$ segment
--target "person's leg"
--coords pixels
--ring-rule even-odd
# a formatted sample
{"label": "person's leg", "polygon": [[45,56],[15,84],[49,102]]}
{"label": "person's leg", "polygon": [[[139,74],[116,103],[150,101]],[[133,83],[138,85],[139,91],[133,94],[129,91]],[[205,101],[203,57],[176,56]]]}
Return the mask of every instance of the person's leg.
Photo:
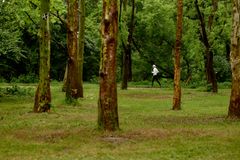
{"label": "person's leg", "polygon": [[154,79],[154,75],[152,78],[152,86],[153,88]]}
{"label": "person's leg", "polygon": [[156,80],[160,87],[161,87],[160,81],[159,81],[157,77]]}
{"label": "person's leg", "polygon": [[158,85],[159,83],[157,76],[156,74],[154,77],[153,75],[152,83],[152,88],[155,80],[156,82],[157,80]]}

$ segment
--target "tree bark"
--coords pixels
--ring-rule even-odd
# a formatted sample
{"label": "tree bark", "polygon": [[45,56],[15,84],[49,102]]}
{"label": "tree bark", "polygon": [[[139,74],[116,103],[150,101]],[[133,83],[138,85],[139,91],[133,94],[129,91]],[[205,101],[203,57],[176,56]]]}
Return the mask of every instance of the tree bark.
{"label": "tree bark", "polygon": [[84,44],[85,40],[84,38],[85,32],[84,34],[85,30],[85,0],[78,0],[80,1],[79,4],[79,13],[80,11],[79,16],[79,46],[78,44],[79,48],[78,60],[79,68],[79,78],[80,92],[79,90],[80,94],[80,97],[83,97],[83,69],[84,53]]}
{"label": "tree bark", "polygon": [[238,0],[234,0],[232,1],[233,3],[232,27],[231,44],[231,48],[230,59],[232,74],[232,86],[230,100],[229,108],[228,113],[228,117],[233,118],[240,118],[240,33],[240,23],[239,25],[240,19],[240,1]]}
{"label": "tree bark", "polygon": [[178,0],[177,6],[178,4],[177,11],[177,21],[176,38],[175,49],[175,53],[174,60],[175,58],[174,67],[174,88],[173,105],[173,110],[180,110],[181,108],[181,87],[180,83],[181,71],[180,61],[181,55],[180,57],[181,47],[182,30],[183,24],[183,0]]}
{"label": "tree bark", "polygon": [[101,34],[102,46],[100,58],[100,88],[99,92],[98,111],[98,128],[107,131],[114,131],[119,129],[118,114],[117,94],[116,73],[116,52],[117,46],[118,24],[118,6],[116,0],[103,0],[103,8],[101,28]]}
{"label": "tree bark", "polygon": [[66,99],[69,100],[76,99],[81,97],[82,96],[81,91],[79,71],[78,53],[79,53],[78,41],[79,21],[79,0],[67,0],[67,38],[68,58],[68,65],[67,80]]}
{"label": "tree bark", "polygon": [[50,110],[51,102],[50,81],[50,35],[49,20],[50,0],[41,0],[40,19],[40,32],[39,36],[40,46],[40,56],[39,77],[39,82],[38,87],[36,91],[35,98],[35,102],[33,111],[38,113],[43,112],[49,112]]}
{"label": "tree bark", "polygon": [[[195,0],[195,5],[197,12],[200,23],[201,31],[201,40],[205,47],[204,62],[205,66],[205,70],[206,74],[207,84],[211,85],[211,91],[215,93],[218,91],[216,76],[213,66],[213,53],[211,49],[211,46],[208,39],[207,31],[206,31],[204,18],[199,8],[198,4],[198,0]],[[212,23],[214,14],[212,13],[209,18],[209,32],[211,31]],[[216,5],[217,3],[217,1],[215,0],[213,0],[213,5]],[[218,6],[214,6],[213,9],[216,9],[217,7]],[[213,12],[217,11],[215,10],[211,11]]]}

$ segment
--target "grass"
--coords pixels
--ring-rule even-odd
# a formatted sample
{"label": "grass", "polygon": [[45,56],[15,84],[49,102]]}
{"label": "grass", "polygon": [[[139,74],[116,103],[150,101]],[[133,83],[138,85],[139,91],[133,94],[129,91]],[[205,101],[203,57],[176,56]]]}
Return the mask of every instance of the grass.
{"label": "grass", "polygon": [[[33,84],[29,86],[23,85],[22,87],[33,88],[32,95],[18,96],[0,96],[0,159],[15,160],[73,160],[73,159],[86,160],[184,160],[188,159],[193,160],[238,160],[240,156],[240,120],[231,120],[226,118],[228,107],[230,93],[230,89],[220,89],[218,94],[214,94],[200,91],[196,89],[183,89],[182,100],[182,110],[178,111],[171,110],[173,90],[168,88],[143,88],[131,87],[127,90],[118,90],[118,102],[120,126],[121,130],[113,133],[107,132],[101,132],[96,129],[97,115],[98,84],[84,84],[84,98],[80,99],[73,106],[65,103],[65,94],[61,92],[61,84],[57,83],[53,83],[51,88],[52,92],[52,109],[51,113],[36,114],[32,112],[34,100],[33,93],[36,86]],[[3,87],[8,84],[0,84]]]}

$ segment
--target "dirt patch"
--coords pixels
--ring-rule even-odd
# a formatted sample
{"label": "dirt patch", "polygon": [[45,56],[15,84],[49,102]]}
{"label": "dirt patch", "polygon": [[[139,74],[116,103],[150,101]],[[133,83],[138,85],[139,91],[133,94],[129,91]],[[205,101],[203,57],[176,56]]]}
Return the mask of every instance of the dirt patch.
{"label": "dirt patch", "polygon": [[111,136],[109,137],[102,137],[101,140],[105,142],[111,142],[109,143],[119,144],[127,141],[130,139],[123,137],[119,137]]}
{"label": "dirt patch", "polygon": [[153,140],[168,140],[172,138],[174,138],[178,136],[192,138],[200,137],[213,136],[225,136],[221,133],[220,133],[210,130],[199,129],[187,128],[183,128],[165,129],[156,128],[152,128],[150,129],[145,129],[137,130],[126,133],[123,135],[122,136],[130,141],[134,141]]}
{"label": "dirt patch", "polygon": [[169,137],[170,135],[169,131],[164,129],[159,129],[154,128],[150,129],[142,129],[133,131],[128,133],[122,136],[129,138],[130,139],[164,139]]}
{"label": "dirt patch", "polygon": [[52,131],[54,132],[46,133],[45,133],[38,135],[35,137],[33,138],[44,142],[55,143],[58,141],[67,137],[71,134],[70,133],[65,131]]}
{"label": "dirt patch", "polygon": [[35,131],[31,130],[31,131],[20,130],[20,131],[15,132],[14,135],[17,139],[26,140],[31,140],[45,142],[54,143],[69,136],[70,134],[69,132],[62,130],[57,130],[45,132],[41,131]]}

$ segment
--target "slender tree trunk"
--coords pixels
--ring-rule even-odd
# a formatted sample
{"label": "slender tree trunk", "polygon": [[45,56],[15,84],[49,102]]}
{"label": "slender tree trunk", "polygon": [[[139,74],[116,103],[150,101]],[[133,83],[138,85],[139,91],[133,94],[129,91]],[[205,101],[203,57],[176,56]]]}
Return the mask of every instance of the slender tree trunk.
{"label": "slender tree trunk", "polygon": [[213,52],[211,50],[210,46],[208,47],[206,47],[205,52],[206,59],[205,60],[205,64],[207,79],[207,83],[211,85],[211,88],[212,92],[217,93],[218,89],[217,85],[216,74],[214,70],[213,63]]}
{"label": "slender tree trunk", "polygon": [[85,33],[84,35],[85,29],[85,0],[78,0],[80,1],[79,4],[79,12],[80,10],[79,19],[79,49],[78,59],[79,69],[79,78],[80,92],[79,90],[80,94],[80,97],[83,97],[83,68],[84,52],[84,41],[85,43],[84,37]]}
{"label": "slender tree trunk", "polygon": [[128,48],[129,52],[129,68],[128,77],[128,81],[132,81],[132,51],[133,39],[133,35],[135,27],[135,0],[132,0],[132,8],[131,15],[131,19],[129,27],[128,31],[129,29],[128,43],[127,45],[129,49]]}
{"label": "slender tree trunk", "polygon": [[[195,0],[195,5],[199,19],[200,23],[201,31],[201,38],[203,45],[204,43],[205,49],[204,60],[205,66],[205,70],[206,74],[207,84],[209,84],[213,87],[211,87],[212,92],[217,92],[218,89],[217,84],[216,75],[213,66],[213,53],[211,49],[211,46],[208,39],[207,31],[206,31],[204,18],[199,8],[198,4],[198,0]],[[213,12],[209,18],[209,31],[211,31],[212,23],[213,23]],[[217,4],[217,1],[215,0],[213,0],[213,4]],[[218,7],[216,6],[212,8],[214,9]],[[215,11],[216,10],[212,11],[215,12]]]}
{"label": "slender tree trunk", "polygon": [[118,24],[118,9],[117,0],[103,0],[103,9],[102,18],[101,31],[102,47],[100,59],[100,88],[99,92],[98,111],[98,127],[106,131],[114,131],[119,129],[118,114],[117,94],[116,73],[116,52],[117,46]]}
{"label": "slender tree trunk", "polygon": [[231,52],[230,56],[231,62],[230,60],[231,65],[232,75],[232,88],[231,92],[229,108],[228,112],[228,116],[231,118],[240,118],[240,23],[239,25],[240,19],[240,1],[238,0],[234,0],[232,1],[233,3],[232,28],[231,43]]}
{"label": "slender tree trunk", "polygon": [[131,56],[132,52],[133,34],[134,30],[135,14],[135,0],[132,0],[132,7],[131,18],[130,23],[128,29],[128,36],[127,45],[125,45],[124,41],[123,44],[122,42],[124,51],[123,54],[122,77],[122,89],[127,89],[127,83],[132,80],[132,60]]}
{"label": "slender tree trunk", "polygon": [[173,110],[180,110],[181,108],[181,87],[180,83],[181,71],[180,61],[181,43],[182,34],[183,20],[183,0],[178,0],[177,15],[177,27],[176,36],[175,51],[175,55],[174,60],[175,58],[174,67],[174,88],[173,105]]}
{"label": "slender tree trunk", "polygon": [[66,64],[64,76],[63,80],[63,84],[62,91],[65,92],[66,92],[67,86],[67,76],[68,68],[68,64]]}
{"label": "slender tree trunk", "polygon": [[126,46],[124,42],[122,42],[123,47],[124,51],[123,49],[122,62],[122,78],[121,89],[127,89],[128,85],[128,81],[129,69],[129,52],[128,54]]}
{"label": "slender tree trunk", "polygon": [[67,38],[68,58],[68,66],[67,79],[67,83],[66,96],[67,100],[76,99],[82,96],[81,91],[79,71],[78,56],[79,49],[78,45],[78,41],[79,21],[79,0],[67,0]]}
{"label": "slender tree trunk", "polygon": [[192,79],[192,70],[191,69],[189,60],[186,58],[184,59],[184,57],[182,58],[185,60],[187,71],[187,76],[185,82],[185,84],[188,84]]}
{"label": "slender tree trunk", "polygon": [[50,33],[49,22],[49,18],[50,0],[41,0],[41,9],[40,14],[41,18],[40,23],[40,32],[39,36],[40,46],[40,59],[39,78],[39,83],[35,96],[34,112],[49,112],[50,110],[51,99],[50,86],[50,74],[49,76],[50,70]]}

